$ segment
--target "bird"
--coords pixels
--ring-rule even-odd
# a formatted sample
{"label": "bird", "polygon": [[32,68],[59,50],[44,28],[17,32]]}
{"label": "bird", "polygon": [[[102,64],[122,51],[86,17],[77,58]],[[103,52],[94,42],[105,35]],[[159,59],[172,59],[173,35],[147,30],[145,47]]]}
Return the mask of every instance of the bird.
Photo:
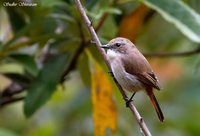
{"label": "bird", "polygon": [[164,116],[156,98],[154,94],[153,89],[161,90],[159,89],[161,89],[158,78],[157,78],[150,65],[146,58],[143,55],[130,40],[127,39],[122,37],[117,37],[108,42],[108,44],[100,46],[106,50],[106,56],[110,65],[111,69],[111,72],[114,77],[123,89],[123,90],[128,91],[133,93],[128,102],[128,106],[132,99],[133,97],[136,92],[140,91],[144,91],[149,97],[152,104],[155,109],[155,110],[160,121],[163,122],[164,120]]}

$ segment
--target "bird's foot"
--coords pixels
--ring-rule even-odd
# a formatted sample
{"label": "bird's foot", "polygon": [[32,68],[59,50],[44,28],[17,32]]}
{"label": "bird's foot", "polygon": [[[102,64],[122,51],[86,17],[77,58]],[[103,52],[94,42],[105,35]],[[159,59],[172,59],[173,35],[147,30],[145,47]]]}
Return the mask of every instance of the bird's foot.
{"label": "bird's foot", "polygon": [[126,107],[129,107],[129,105],[133,100],[133,98],[135,94],[135,91],[130,98],[131,99],[126,100]]}
{"label": "bird's foot", "polygon": [[129,105],[133,100],[132,99],[128,99],[126,102],[126,107],[129,107]]}

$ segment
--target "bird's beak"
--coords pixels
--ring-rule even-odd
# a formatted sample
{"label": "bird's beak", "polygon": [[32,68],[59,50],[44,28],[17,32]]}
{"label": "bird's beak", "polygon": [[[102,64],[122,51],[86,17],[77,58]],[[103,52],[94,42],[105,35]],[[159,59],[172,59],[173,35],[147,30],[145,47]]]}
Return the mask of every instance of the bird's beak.
{"label": "bird's beak", "polygon": [[102,45],[101,48],[108,49],[110,49],[110,47],[107,43],[106,45]]}

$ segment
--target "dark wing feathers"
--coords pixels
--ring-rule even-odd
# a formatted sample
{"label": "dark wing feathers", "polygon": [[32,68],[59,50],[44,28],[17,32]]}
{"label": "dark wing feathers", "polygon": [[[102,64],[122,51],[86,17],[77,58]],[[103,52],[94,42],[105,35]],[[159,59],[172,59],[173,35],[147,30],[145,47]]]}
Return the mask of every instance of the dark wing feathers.
{"label": "dark wing feathers", "polygon": [[[149,85],[159,90],[160,90],[160,86],[158,81],[153,73],[145,73],[143,74],[135,74],[137,75],[139,80],[144,84],[147,85]],[[152,75],[153,74],[153,77]]]}
{"label": "dark wing feathers", "polygon": [[[145,85],[147,85],[155,88],[159,90],[160,90],[160,86],[158,81],[155,75],[152,70],[150,65],[143,55],[138,51],[137,53],[131,54],[133,55],[131,59],[130,56],[126,56],[122,57],[124,63],[125,71],[130,74],[134,75],[139,78],[137,79],[139,80]],[[128,59],[125,57],[129,57],[129,59]],[[138,58],[140,59],[137,59]]]}

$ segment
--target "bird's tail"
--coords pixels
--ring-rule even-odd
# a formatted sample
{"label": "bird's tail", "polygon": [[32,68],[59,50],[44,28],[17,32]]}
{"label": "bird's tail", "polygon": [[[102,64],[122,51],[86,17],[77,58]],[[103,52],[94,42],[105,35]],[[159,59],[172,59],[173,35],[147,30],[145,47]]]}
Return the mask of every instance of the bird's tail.
{"label": "bird's tail", "polygon": [[146,90],[152,104],[155,109],[157,114],[160,121],[163,122],[164,120],[164,116],[160,107],[154,94],[152,88],[149,88]]}

